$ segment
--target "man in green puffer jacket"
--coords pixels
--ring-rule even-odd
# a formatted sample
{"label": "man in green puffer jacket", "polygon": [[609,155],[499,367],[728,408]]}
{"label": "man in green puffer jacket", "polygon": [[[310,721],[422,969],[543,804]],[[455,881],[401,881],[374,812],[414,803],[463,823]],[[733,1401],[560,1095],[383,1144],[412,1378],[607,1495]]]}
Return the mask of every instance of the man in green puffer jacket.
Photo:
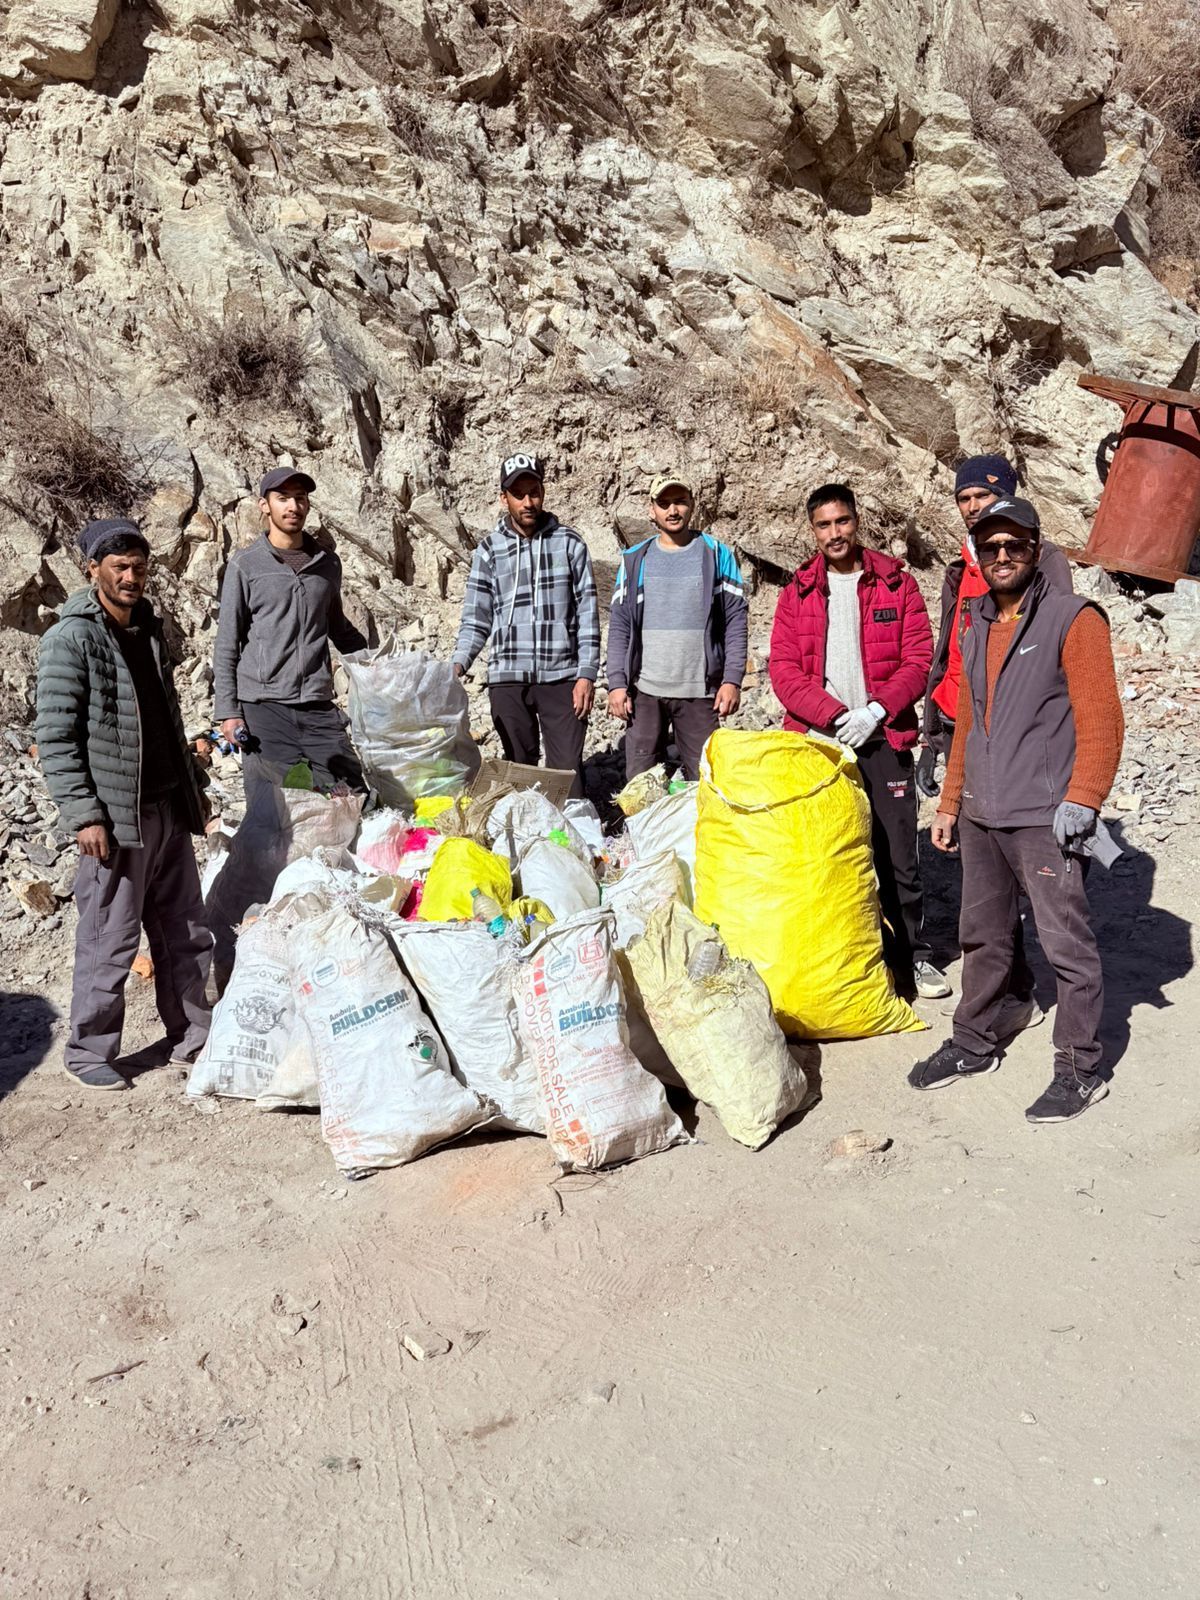
{"label": "man in green puffer jacket", "polygon": [[79,538],[92,587],[74,594],[40,644],[38,668],[36,737],[41,765],[64,830],[76,832],[81,857],[75,887],[78,917],[69,1036],[65,1056],[66,1069],[87,1088],[124,1089],[130,1085],[114,1066],[120,1054],[125,984],[145,926],[154,965],[157,1004],[176,1062],[191,1064],[207,1038],[211,1014],[205,991],[213,943],[205,921],[191,834],[203,832],[208,809],[196,765],[187,744],[158,616],[144,596],[150,545],[135,524],[122,519],[88,523]]}

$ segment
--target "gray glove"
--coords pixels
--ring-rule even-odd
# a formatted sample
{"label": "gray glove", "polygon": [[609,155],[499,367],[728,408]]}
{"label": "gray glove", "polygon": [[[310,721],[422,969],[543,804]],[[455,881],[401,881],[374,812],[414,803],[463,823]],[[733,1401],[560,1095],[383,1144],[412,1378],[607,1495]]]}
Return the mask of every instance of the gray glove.
{"label": "gray glove", "polygon": [[872,700],[867,706],[846,711],[834,721],[838,739],[851,748],[857,750],[870,739],[886,715],[884,708]]}
{"label": "gray glove", "polygon": [[1065,851],[1084,839],[1094,831],[1097,820],[1097,812],[1092,808],[1063,800],[1057,808],[1053,820],[1054,836],[1060,848]]}

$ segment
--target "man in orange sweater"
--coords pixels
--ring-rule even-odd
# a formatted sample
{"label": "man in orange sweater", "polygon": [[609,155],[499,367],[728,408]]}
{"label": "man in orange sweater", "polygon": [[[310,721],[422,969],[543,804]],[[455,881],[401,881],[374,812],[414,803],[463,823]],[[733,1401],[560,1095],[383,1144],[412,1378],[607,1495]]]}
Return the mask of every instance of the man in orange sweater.
{"label": "man in orange sweater", "polygon": [[1054,1080],[1025,1113],[1030,1122],[1068,1121],[1108,1092],[1100,1071],[1101,963],[1091,926],[1079,852],[1091,835],[1119,764],[1124,728],[1106,617],[1082,597],[1051,589],[1039,568],[1041,533],[1036,510],[1014,496],[996,501],[970,529],[972,552],[988,582],[988,594],[971,601],[971,627],[966,631],[954,736],[931,840],[938,849],[962,854],[963,884],[960,937],[963,954],[962,992],[951,1039],[911,1070],[909,1083],[926,1090],[995,1070],[999,1063],[997,1021],[1008,988],[1018,893],[1028,896],[1042,948],[1057,977]]}

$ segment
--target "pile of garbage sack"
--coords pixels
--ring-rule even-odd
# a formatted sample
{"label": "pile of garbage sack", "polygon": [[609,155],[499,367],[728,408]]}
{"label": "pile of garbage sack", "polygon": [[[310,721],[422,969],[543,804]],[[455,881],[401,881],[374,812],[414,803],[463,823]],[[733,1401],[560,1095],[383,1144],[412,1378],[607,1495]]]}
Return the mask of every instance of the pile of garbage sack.
{"label": "pile of garbage sack", "polygon": [[[871,867],[869,810],[851,753],[813,735],[719,731],[710,738],[700,783],[668,783],[661,767],[636,779],[616,798],[624,825],[607,835],[593,805],[481,778],[466,753],[466,695],[443,663],[364,651],[352,674],[351,729],[374,789],[371,796],[317,793],[301,772],[251,806],[236,833],[217,840],[204,885],[217,922],[242,908],[208,1042],[189,1076],[188,1095],[241,1097],[268,1111],[319,1107],[323,1137],[348,1180],[398,1165],[472,1132],[501,1128],[545,1136],[562,1171],[592,1171],[689,1141],[663,1086],[679,1086],[712,1109],[730,1137],[758,1149],[809,1097],[800,1040],[857,1036],[922,1026],[894,990],[882,957],[879,911]],[[420,692],[397,704],[378,688],[403,679]]]}

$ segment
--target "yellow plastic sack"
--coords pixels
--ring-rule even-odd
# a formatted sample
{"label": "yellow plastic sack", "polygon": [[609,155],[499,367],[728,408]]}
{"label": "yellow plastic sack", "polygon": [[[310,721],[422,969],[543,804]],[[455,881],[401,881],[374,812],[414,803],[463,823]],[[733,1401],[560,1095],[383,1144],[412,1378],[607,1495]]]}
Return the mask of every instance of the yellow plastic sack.
{"label": "yellow plastic sack", "polygon": [[513,921],[523,922],[527,916],[533,916],[537,922],[545,926],[551,926],[555,920],[553,913],[542,901],[531,897],[521,897],[513,901],[508,913]]}
{"label": "yellow plastic sack", "polygon": [[832,740],[789,732],[720,730],[709,738],[699,794],[695,910],[701,920],[717,925],[730,954],[750,961],[766,983],[784,1032],[815,1039],[855,1038],[922,1029],[925,1025],[896,993],[882,954],[881,921],[872,860],[870,810],[853,754]]}
{"label": "yellow plastic sack", "polygon": [[427,876],[417,920],[435,922],[469,920],[472,916],[472,890],[476,888],[491,896],[507,914],[512,898],[512,879],[508,864],[472,840],[464,838],[446,838],[438,848]]}
{"label": "yellow plastic sack", "polygon": [[455,805],[454,797],[446,795],[428,795],[417,798],[414,805],[414,821],[418,824],[428,824]]}
{"label": "yellow plastic sack", "polygon": [[687,966],[700,946],[714,941],[713,930],[676,899],[652,911],[642,934],[631,941],[624,952],[654,1032],[689,1092],[712,1108],[730,1137],[753,1149],[761,1148],[783,1120],[802,1106],[808,1090],[805,1072],[790,1051],[775,1019],[766,985],[748,962],[726,960],[713,976],[692,981]]}

